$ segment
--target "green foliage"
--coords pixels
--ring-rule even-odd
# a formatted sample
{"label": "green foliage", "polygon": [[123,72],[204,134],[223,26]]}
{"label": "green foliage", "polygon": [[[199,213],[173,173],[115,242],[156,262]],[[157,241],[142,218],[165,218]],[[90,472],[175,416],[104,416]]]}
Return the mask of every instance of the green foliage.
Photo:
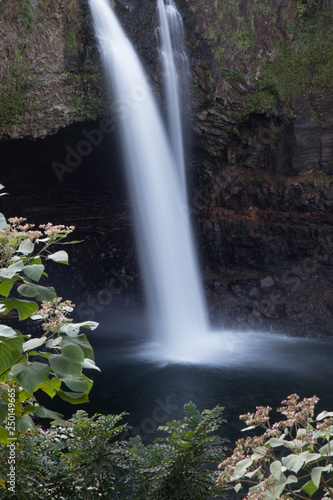
{"label": "green foliage", "polygon": [[28,77],[27,61],[23,58],[19,49],[17,48],[9,62],[10,66],[6,68],[6,72],[0,78],[1,95],[0,100],[0,125],[5,127],[13,125],[26,110],[26,103],[24,99],[24,93],[26,90],[24,87]]}
{"label": "green foliage", "polygon": [[215,465],[225,453],[225,441],[214,433],[224,421],[221,416],[223,409],[218,406],[211,410],[204,410],[201,414],[192,402],[184,405],[185,418],[178,421],[174,420],[159,428],[159,430],[167,432],[170,436],[156,439],[154,444],[145,447],[138,437],[129,439],[127,454],[131,467],[127,480],[135,492],[135,499],[167,500],[171,498],[175,500],[202,500],[206,498],[213,498],[217,491],[216,482],[216,473],[214,468],[209,468],[209,464]]}
{"label": "green foliage", "polygon": [[311,498],[316,491],[326,498],[333,498],[333,465],[332,461],[333,451],[333,412],[322,411],[314,420],[314,408],[319,399],[314,396],[298,402],[299,398],[295,393],[282,402],[283,406],[277,410],[287,418],[271,425],[269,417],[270,407],[257,407],[257,411],[253,414],[249,413],[240,417],[248,426],[244,431],[260,428],[265,430],[258,435],[237,441],[233,455],[220,464],[222,471],[219,477],[220,484],[225,487],[233,483],[236,493],[243,487],[248,488],[247,500],[303,499]]}
{"label": "green foliage", "polygon": [[[76,115],[74,119],[80,121],[84,118],[92,119],[96,119],[108,113],[110,108],[109,98],[107,92],[102,92],[102,98],[101,95],[101,88],[104,88],[104,82],[102,73],[88,74],[88,75],[79,73],[69,72],[68,76],[71,81],[72,95],[71,101],[68,104],[76,109]],[[85,89],[84,95],[81,89]]]}
{"label": "green foliage", "polygon": [[[16,462],[16,498],[50,500],[69,498],[82,499],[117,498],[115,491],[117,477],[121,477],[123,469],[123,451],[117,439],[127,428],[126,424],[118,425],[125,414],[104,416],[96,414],[90,419],[84,411],[78,411],[72,418],[61,425],[53,423],[48,431],[39,430],[35,435],[20,435],[17,441]],[[0,444],[0,454],[5,451],[5,447]]]}
{"label": "green foliage", "polygon": [[35,22],[38,16],[39,10],[37,7],[34,11],[31,0],[21,0],[21,12],[19,18],[22,24],[24,29],[27,30],[31,28],[31,27]]}
{"label": "green foliage", "polygon": [[290,29],[290,35],[287,40],[278,47],[275,54],[266,64],[258,79],[258,88],[247,95],[246,112],[256,112],[266,109],[273,109],[280,102],[287,106],[291,105],[292,98],[302,95],[309,95],[314,91],[332,90],[333,74],[333,32],[332,15],[318,11],[313,18],[302,16]]}
{"label": "green foliage", "polygon": [[260,90],[250,91],[246,99],[246,113],[250,113],[261,112],[266,110],[275,108],[278,104],[278,100],[276,96],[270,90],[266,89],[258,89]]}
{"label": "green foliage", "polygon": [[211,145],[213,144],[207,144],[205,145],[205,149],[208,153],[210,156],[214,156],[217,157],[222,155],[225,147],[225,144],[223,143],[221,144],[217,144]]}
{"label": "green foliage", "polygon": [[[258,407],[254,414],[248,413],[239,417],[247,423],[246,431],[252,431],[252,437],[238,440],[232,455],[225,459],[225,440],[215,434],[223,421],[221,407],[199,412],[192,402],[184,406],[185,417],[180,420],[173,420],[158,429],[167,435],[156,439],[153,443],[145,447],[138,436],[127,441],[121,439],[128,428],[127,424],[120,423],[126,414],[88,417],[84,411],[79,411],[69,420],[60,424],[54,422],[47,431],[36,428],[36,434],[20,434],[17,441],[16,454],[16,498],[32,499],[37,498],[51,500],[70,498],[86,500],[101,498],[148,500],[205,500],[223,497],[224,492],[233,486],[237,493],[244,487],[246,500],[270,500],[310,498],[317,492],[321,498],[333,498],[332,460],[333,428],[333,412],[323,411],[314,419],[314,408],[319,398],[306,398],[301,402],[296,394],[289,396],[278,410],[286,418],[271,425],[269,417],[270,407]],[[216,465],[222,460],[219,476],[217,480]],[[5,451],[6,446],[0,443],[0,457]],[[0,484],[5,482],[0,475]],[[0,415],[3,410],[0,404]]]}
{"label": "green foliage", "polygon": [[196,12],[197,8],[196,6],[192,5],[188,6],[189,13],[190,12],[193,14]]}
{"label": "green foliage", "polygon": [[312,185],[319,189],[324,190],[331,187],[333,180],[331,176],[320,170],[316,176],[315,175],[312,181],[310,181],[310,186]]}
{"label": "green foliage", "polygon": [[[16,463],[16,498],[50,500],[69,498],[86,500],[102,498],[109,499],[132,499],[199,500],[212,499],[221,488],[216,484],[217,465],[225,455],[224,440],[213,434],[224,420],[221,418],[222,408],[218,407],[200,413],[192,402],[184,406],[185,419],[169,422],[158,430],[168,433],[166,437],[160,438],[148,446],[144,446],[139,437],[131,438],[128,442],[120,439],[129,426],[119,423],[126,414],[88,417],[84,411],[79,411],[69,420],[60,425],[54,422],[46,432],[38,428],[35,435],[24,434],[20,435],[17,442]],[[0,444],[0,456],[6,447]]]}
{"label": "green foliage", "polygon": [[67,35],[65,39],[66,45],[69,49],[75,49],[77,45],[75,33],[74,33]]}
{"label": "green foliage", "polygon": [[222,69],[220,73],[221,77],[227,81],[228,82],[236,81],[242,83],[244,83],[245,75],[244,70],[236,69],[238,68],[233,69],[227,68],[227,67]]}
{"label": "green foliage", "polygon": [[[32,338],[4,324],[0,324],[0,405],[0,442],[6,443],[20,432],[36,429],[30,415],[61,420],[61,416],[44,408],[37,403],[33,396],[36,391],[40,389],[53,398],[56,394],[66,401],[77,404],[88,401],[88,395],[93,382],[83,374],[83,368],[98,369],[95,365],[93,351],[85,335],[80,334],[80,328],[84,327],[92,330],[97,327],[97,323],[91,322],[72,324],[68,316],[73,310],[72,304],[57,297],[54,288],[39,284],[40,279],[45,275],[45,260],[51,260],[64,264],[68,264],[68,254],[63,250],[53,253],[49,248],[62,242],[74,228],[61,226],[41,225],[39,230],[35,230],[33,225],[27,224],[23,218],[12,218],[7,222],[4,216],[0,213],[0,247],[1,257],[0,280],[0,313],[4,318],[10,311],[17,311],[19,320],[23,321],[29,318],[43,321],[43,334],[38,338]],[[15,427],[8,429],[8,415],[15,413]],[[43,302],[39,310],[38,302]]]}
{"label": "green foliage", "polygon": [[[295,0],[290,7],[290,11],[282,20],[276,3],[265,0],[254,0],[245,4],[239,0],[221,0],[215,4],[211,17],[200,5],[195,14],[204,29],[203,34],[218,61],[218,65],[228,66],[221,71],[221,77],[238,91],[237,83],[244,85],[247,89],[241,112],[235,111],[232,117],[242,123],[251,114],[273,110],[282,105],[290,116],[293,112],[292,99],[304,96],[315,119],[315,113],[311,108],[311,94],[316,93],[323,95],[333,90],[333,12],[332,3],[325,0]],[[283,29],[283,36],[268,34]],[[263,25],[264,29],[257,28]]]}
{"label": "green foliage", "polygon": [[235,46],[241,49],[246,49],[249,47],[254,46],[256,39],[255,34],[252,27],[250,22],[249,22],[241,15],[240,15],[238,11],[234,11],[234,16],[237,21],[237,27],[231,39]]}

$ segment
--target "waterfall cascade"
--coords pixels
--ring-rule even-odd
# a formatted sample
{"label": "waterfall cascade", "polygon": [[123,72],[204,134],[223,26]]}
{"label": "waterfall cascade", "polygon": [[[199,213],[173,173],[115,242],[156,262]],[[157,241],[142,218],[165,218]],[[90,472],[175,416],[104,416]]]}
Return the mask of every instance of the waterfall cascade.
{"label": "waterfall cascade", "polygon": [[159,51],[163,69],[163,78],[165,89],[167,106],[168,124],[170,140],[176,163],[179,170],[181,186],[186,194],[186,176],[184,160],[184,148],[182,115],[184,114],[185,108],[189,108],[189,102],[191,75],[189,62],[186,54],[184,40],[184,32],[182,19],[172,0],[166,0],[167,4],[162,0],[158,0],[158,11],[160,23],[158,30],[158,35],[160,47]]}
{"label": "waterfall cascade", "polygon": [[[126,109],[119,117],[119,125],[130,191],[135,209],[137,242],[147,298],[148,312],[150,320],[151,336],[161,356],[181,361],[198,361],[209,358],[215,348],[213,338],[210,334],[188,213],[184,208],[187,204],[186,193],[181,179],[185,177],[183,154],[180,148],[181,132],[176,129],[170,142],[152,92],[149,86],[141,64],[131,44],[120,25],[107,0],[89,0],[97,36],[112,94],[119,108]],[[179,96],[176,83],[177,74],[170,76],[170,91],[167,98],[170,107],[176,106],[170,113],[169,124],[180,123],[179,110]],[[163,40],[170,40],[169,26],[167,22],[163,28]],[[161,23],[165,17],[161,8]],[[168,66],[169,62],[165,62],[166,74]],[[176,63],[172,68],[176,73]],[[183,168],[183,175],[178,174]]]}

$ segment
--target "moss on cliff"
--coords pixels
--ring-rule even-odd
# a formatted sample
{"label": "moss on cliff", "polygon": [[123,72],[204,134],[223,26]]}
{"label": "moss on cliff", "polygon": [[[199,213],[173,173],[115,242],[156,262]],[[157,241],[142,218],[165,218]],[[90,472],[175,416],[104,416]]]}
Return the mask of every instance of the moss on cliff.
{"label": "moss on cliff", "polygon": [[7,60],[7,64],[4,66],[0,75],[0,85],[1,89],[0,100],[0,127],[5,130],[11,127],[20,121],[22,116],[29,106],[26,96],[28,92],[33,86],[37,80],[37,77],[33,75],[33,71],[29,67],[28,61],[25,56],[24,49],[28,40],[28,36],[24,30],[18,38],[16,46],[11,55]]}
{"label": "moss on cliff", "polygon": [[105,90],[104,76],[102,72],[89,74],[67,73],[71,82],[71,86],[73,90],[72,95],[72,99],[68,104],[75,109],[75,114],[74,121],[82,121],[88,119],[92,119],[94,120],[109,113],[110,107],[108,96]]}
{"label": "moss on cliff", "polygon": [[207,9],[201,12],[199,7],[189,6],[190,12],[195,15],[200,26],[201,35],[206,39],[214,57],[213,76],[218,77],[227,84],[239,89],[239,84],[245,95],[243,115],[273,109],[279,104],[290,108],[292,98],[305,94],[309,95],[313,92],[325,92],[333,89],[333,12],[325,3],[312,0],[294,0],[287,3],[285,10],[281,7],[286,3],[267,0],[256,0],[244,2],[243,0],[222,0],[218,2],[211,2],[212,13],[208,14]]}
{"label": "moss on cliff", "polygon": [[[306,128],[309,134],[314,127],[309,122],[317,122],[316,135],[326,144],[314,153],[313,164],[324,165],[326,169],[332,169],[328,164],[330,145],[329,133],[330,125],[330,112],[325,113],[325,102],[332,96],[333,84],[333,4],[327,0],[203,0],[185,0],[187,6],[186,21],[195,61],[194,82],[194,101],[196,107],[194,129],[203,142],[215,147],[222,147],[234,141],[239,144],[246,144],[248,152],[244,161],[254,162],[253,153],[255,149],[242,134],[244,130],[251,131],[253,119],[259,120],[258,130],[269,128],[271,120],[278,120],[290,129],[292,135],[296,121],[299,145],[301,140],[300,130]],[[295,144],[287,138],[284,143],[281,135],[279,142],[281,151],[294,151]],[[305,158],[299,162],[306,164]],[[289,163],[294,164],[290,156]],[[210,157],[215,156],[208,151]]]}
{"label": "moss on cliff", "polygon": [[331,14],[318,11],[314,17],[301,17],[290,29],[290,37],[277,48],[276,52],[265,65],[258,79],[257,88],[248,94],[246,105],[246,112],[257,112],[263,109],[272,109],[278,104],[286,105],[291,112],[293,98],[306,95],[308,100],[313,92],[324,94],[333,90],[333,18]]}
{"label": "moss on cliff", "polygon": [[28,0],[3,0],[0,4],[0,79],[0,137],[42,137],[76,121],[80,121],[105,114],[107,109],[103,76],[92,30],[88,4],[77,0],[46,0],[35,2]]}

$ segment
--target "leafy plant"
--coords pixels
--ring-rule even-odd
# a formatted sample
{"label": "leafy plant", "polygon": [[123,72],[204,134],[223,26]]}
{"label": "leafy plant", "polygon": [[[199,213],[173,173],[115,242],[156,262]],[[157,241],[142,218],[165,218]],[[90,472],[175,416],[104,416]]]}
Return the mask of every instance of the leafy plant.
{"label": "leafy plant", "polygon": [[[92,386],[92,381],[82,373],[84,368],[96,369],[92,347],[84,334],[80,334],[80,326],[93,330],[99,325],[93,322],[73,324],[67,315],[74,310],[72,304],[57,297],[54,288],[39,284],[40,279],[46,275],[44,261],[50,260],[64,264],[68,264],[68,255],[63,249],[53,253],[50,247],[61,242],[73,231],[74,227],[54,226],[50,224],[43,225],[36,230],[22,218],[12,218],[7,222],[3,214],[0,214],[0,245],[1,257],[0,280],[0,313],[3,317],[15,309],[21,321],[29,318],[43,321],[43,334],[38,338],[34,338],[4,324],[0,324],[0,442],[5,443],[17,436],[17,433],[35,429],[31,415],[61,420],[61,416],[39,405],[32,395],[40,389],[52,398],[56,395],[72,403],[80,403],[88,401],[88,394]],[[15,415],[15,428],[8,428],[8,412]],[[39,306],[37,302],[42,302],[42,307],[38,312]]]}
{"label": "leafy plant", "polygon": [[333,412],[322,411],[314,420],[314,407],[318,401],[318,397],[306,398],[299,402],[299,397],[294,393],[282,402],[282,407],[277,410],[287,418],[271,425],[269,417],[270,407],[258,407],[255,413],[249,413],[240,417],[248,426],[244,431],[260,428],[264,430],[262,434],[238,440],[232,456],[223,461],[219,466],[222,471],[218,480],[221,485],[226,487],[232,484],[237,493],[243,487],[249,488],[246,500],[303,499],[311,498],[318,490],[324,498],[333,498],[333,466],[332,462],[333,450]]}
{"label": "leafy plant", "polygon": [[[127,424],[118,424],[125,414],[104,416],[96,414],[90,419],[85,411],[79,410],[74,416],[61,425],[53,423],[49,429],[45,431],[39,428],[36,435],[22,434],[18,437],[16,456],[16,497],[28,500],[37,498],[41,500],[52,500],[68,498],[82,499],[117,498],[116,485],[123,473],[124,463],[122,459],[123,451],[117,438],[126,430]],[[0,455],[5,446],[0,444]]]}
{"label": "leafy plant", "polygon": [[216,484],[217,473],[215,468],[220,458],[224,456],[226,451],[225,440],[215,434],[221,423],[225,422],[221,415],[224,409],[218,406],[211,410],[204,410],[201,414],[191,401],[184,406],[185,417],[181,420],[173,420],[157,430],[166,432],[170,436],[157,438],[153,444],[144,447],[139,437],[131,438],[125,446],[130,466],[126,482],[136,494],[132,497],[136,499],[167,500],[171,499],[176,500],[196,499],[201,500],[213,497],[220,489]]}
{"label": "leafy plant", "polygon": [[[175,420],[158,429],[170,435],[158,439],[151,445],[145,447],[138,436],[127,441],[121,440],[128,426],[120,423],[126,413],[105,416],[97,414],[89,418],[86,412],[80,410],[70,419],[62,424],[54,422],[48,430],[37,429],[36,435],[20,434],[17,441],[16,464],[16,498],[50,500],[69,498],[87,500],[100,498],[125,499],[182,499],[201,500],[214,498],[216,493],[222,489],[216,484],[217,464],[225,455],[224,440],[213,434],[224,421],[221,417],[223,409],[218,406],[212,410],[204,410],[201,414],[191,402],[184,406],[185,418],[179,421]],[[0,444],[0,455],[6,446]]]}

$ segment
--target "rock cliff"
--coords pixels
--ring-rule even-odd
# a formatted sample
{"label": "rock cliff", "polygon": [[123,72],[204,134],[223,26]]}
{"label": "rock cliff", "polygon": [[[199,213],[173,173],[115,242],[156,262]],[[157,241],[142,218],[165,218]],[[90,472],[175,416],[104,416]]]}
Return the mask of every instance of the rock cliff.
{"label": "rock cliff", "polygon": [[[329,0],[178,0],[177,4],[182,12],[193,75],[192,109],[193,151],[188,161],[188,173],[193,181],[190,203],[206,269],[206,287],[213,314],[224,325],[246,325],[307,333],[332,334],[333,281],[333,6]],[[55,182],[60,182],[75,170],[59,157],[71,153],[93,127],[100,125],[112,105],[106,95],[104,77],[93,31],[87,0],[0,0],[0,153],[4,152],[1,183],[10,174],[15,175],[11,160],[17,148],[34,150],[35,177],[40,178],[47,167]],[[124,27],[134,44],[148,72],[152,86],[163,109],[163,96],[156,45],[156,0],[111,0]],[[53,159],[59,159],[68,168],[56,177],[50,169]],[[89,152],[89,168],[97,162]]]}

